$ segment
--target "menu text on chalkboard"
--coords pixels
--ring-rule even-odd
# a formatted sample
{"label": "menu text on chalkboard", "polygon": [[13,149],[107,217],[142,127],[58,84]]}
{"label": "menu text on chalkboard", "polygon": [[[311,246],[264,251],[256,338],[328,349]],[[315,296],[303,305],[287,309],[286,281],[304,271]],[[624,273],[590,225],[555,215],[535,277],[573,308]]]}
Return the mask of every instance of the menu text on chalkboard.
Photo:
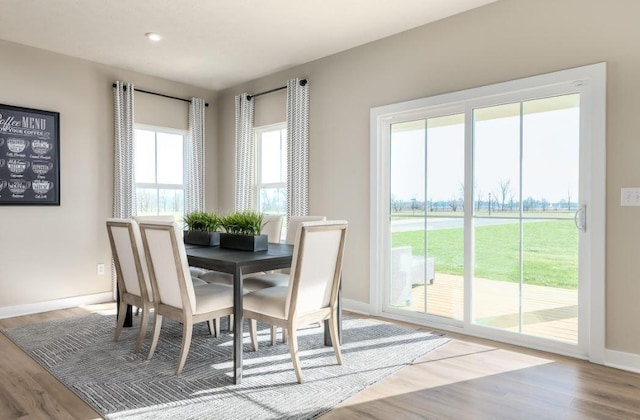
{"label": "menu text on chalkboard", "polygon": [[0,104],[0,205],[60,205],[60,166],[59,113]]}

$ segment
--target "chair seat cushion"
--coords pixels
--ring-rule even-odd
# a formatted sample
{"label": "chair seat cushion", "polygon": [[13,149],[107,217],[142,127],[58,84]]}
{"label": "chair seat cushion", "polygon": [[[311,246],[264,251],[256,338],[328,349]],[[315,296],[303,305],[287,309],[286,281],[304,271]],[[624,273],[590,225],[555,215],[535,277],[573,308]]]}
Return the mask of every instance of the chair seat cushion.
{"label": "chair seat cushion", "polygon": [[194,287],[194,291],[196,299],[196,303],[195,314],[224,309],[233,307],[233,288],[231,287],[218,284],[207,284]]}
{"label": "chair seat cushion", "polygon": [[250,311],[257,312],[276,318],[285,319],[285,307],[289,286],[280,286],[261,289],[244,295],[243,309]]}
{"label": "chair seat cushion", "polygon": [[216,271],[208,270],[198,277],[208,283],[223,284],[221,285],[233,286],[233,275]]}
{"label": "chair seat cushion", "polygon": [[243,288],[247,290],[254,291],[260,290],[265,288],[276,287],[284,287],[288,286],[289,280],[289,275],[280,273],[264,273],[266,274],[253,275],[243,278]]}
{"label": "chair seat cushion", "polygon": [[190,269],[191,276],[194,277],[198,278],[205,273],[207,273],[209,270],[197,267],[191,267],[190,265],[189,269]]}
{"label": "chair seat cushion", "polygon": [[193,286],[206,285],[207,283],[207,282],[198,278],[194,277],[192,277],[192,280]]}

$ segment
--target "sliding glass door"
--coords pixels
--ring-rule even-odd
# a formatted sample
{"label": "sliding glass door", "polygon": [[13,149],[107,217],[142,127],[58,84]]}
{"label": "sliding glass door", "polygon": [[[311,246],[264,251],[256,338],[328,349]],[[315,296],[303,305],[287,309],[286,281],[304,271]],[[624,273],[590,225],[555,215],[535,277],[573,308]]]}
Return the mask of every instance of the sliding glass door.
{"label": "sliding glass door", "polygon": [[[384,107],[372,111],[372,181],[372,243],[373,303],[379,302],[380,313],[393,317],[569,354],[588,354],[589,349],[604,349],[604,310],[602,298],[591,293],[604,290],[604,225],[603,196],[604,163],[602,156],[592,153],[604,144],[604,107],[599,107],[587,82],[573,80],[532,88],[528,78],[525,83],[509,82],[494,89],[480,89]],[[528,88],[508,90],[521,84]],[[597,70],[589,77],[599,78]]]}

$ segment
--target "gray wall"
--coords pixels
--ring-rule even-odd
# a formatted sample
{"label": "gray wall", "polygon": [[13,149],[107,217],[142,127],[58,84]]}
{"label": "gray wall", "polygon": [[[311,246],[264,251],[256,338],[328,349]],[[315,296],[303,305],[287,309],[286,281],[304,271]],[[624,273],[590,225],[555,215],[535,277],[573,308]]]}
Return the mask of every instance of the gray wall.
{"label": "gray wall", "polygon": [[[0,103],[60,112],[61,186],[61,206],[0,206],[0,213],[0,308],[32,304],[65,298],[111,292],[111,275],[97,276],[96,263],[105,263],[109,267],[111,257],[104,220],[111,216],[113,183],[113,103],[112,82],[119,80],[131,82],[145,89],[187,98],[202,97],[210,103],[206,116],[207,158],[207,206],[214,207],[218,193],[217,176],[216,108],[214,92],[96,64],[0,40]],[[136,122],[181,129],[188,128],[188,104],[136,92]]]}
{"label": "gray wall", "polygon": [[[640,355],[640,334],[629,332],[640,330],[640,208],[620,206],[620,187],[640,186],[640,167],[635,159],[640,155],[640,143],[635,137],[640,130],[640,57],[638,53],[640,2],[636,0],[503,0],[493,4],[226,90],[219,95],[220,203],[222,208],[233,208],[234,140],[234,95],[244,92],[253,93],[283,85],[291,77],[307,77],[310,82],[310,213],[349,220],[350,230],[344,268],[344,298],[367,303],[369,298],[369,108],[605,61],[608,63],[607,102],[607,167],[606,308],[607,348]],[[256,99],[256,124],[284,121],[284,91]]]}

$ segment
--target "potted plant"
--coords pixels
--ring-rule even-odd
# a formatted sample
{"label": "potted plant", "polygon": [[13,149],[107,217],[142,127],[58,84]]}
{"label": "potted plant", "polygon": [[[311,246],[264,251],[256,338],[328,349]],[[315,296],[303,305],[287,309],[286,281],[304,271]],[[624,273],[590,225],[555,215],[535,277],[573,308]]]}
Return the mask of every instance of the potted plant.
{"label": "potted plant", "polygon": [[242,211],[240,212],[234,212],[220,218],[220,224],[224,231],[220,233],[220,246],[224,248],[237,249],[251,251],[260,251],[267,250],[268,242],[268,236],[260,234],[263,222],[263,214],[253,211]]}
{"label": "potted plant", "polygon": [[188,214],[183,218],[186,228],[184,235],[184,243],[188,244],[210,246],[218,246],[220,243],[220,233],[218,230],[221,226],[220,221],[220,217],[213,212],[199,211],[195,211]]}

